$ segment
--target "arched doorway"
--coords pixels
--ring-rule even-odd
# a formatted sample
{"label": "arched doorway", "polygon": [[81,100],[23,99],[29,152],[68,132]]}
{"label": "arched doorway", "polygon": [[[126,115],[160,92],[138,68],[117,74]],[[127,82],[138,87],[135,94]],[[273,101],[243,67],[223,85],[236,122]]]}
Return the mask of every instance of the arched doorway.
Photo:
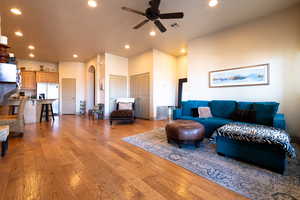
{"label": "arched doorway", "polygon": [[93,65],[88,68],[88,92],[87,107],[88,109],[92,109],[94,107],[96,100],[95,101],[96,95],[96,86],[95,88],[96,82],[96,76],[95,72],[96,72],[95,68]]}

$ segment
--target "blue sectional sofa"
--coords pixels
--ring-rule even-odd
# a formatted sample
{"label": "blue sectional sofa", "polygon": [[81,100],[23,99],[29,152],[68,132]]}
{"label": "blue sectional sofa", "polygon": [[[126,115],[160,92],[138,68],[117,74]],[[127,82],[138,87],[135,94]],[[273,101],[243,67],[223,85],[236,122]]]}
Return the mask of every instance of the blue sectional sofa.
{"label": "blue sectional sofa", "polygon": [[[286,124],[284,114],[277,114],[279,103],[273,102],[248,102],[226,101],[187,101],[182,103],[182,107],[173,111],[173,120],[181,119],[182,120],[193,120],[199,122],[205,126],[206,132],[206,137],[211,137],[215,130],[224,125],[233,122],[232,117],[233,112],[238,108],[242,110],[246,110],[253,109],[253,104],[256,112],[257,122],[254,124],[261,124],[276,127],[274,128],[286,129]],[[286,153],[276,146],[269,144],[258,144],[245,141],[243,142],[234,140],[221,136],[217,136],[216,139],[217,146],[216,150],[218,154],[238,159],[255,164],[268,169],[283,174],[287,164]],[[210,107],[213,117],[209,118],[205,118],[193,117],[191,109],[199,107]],[[270,119],[270,113],[272,116]],[[263,106],[268,105],[270,106]]]}
{"label": "blue sectional sofa", "polygon": [[[274,127],[286,130],[286,124],[284,115],[277,113],[279,105],[279,103],[273,102],[241,102],[226,100],[214,100],[212,101],[188,101],[182,102],[181,108],[174,110],[173,115],[173,119],[175,120],[179,119],[184,120],[191,120],[196,121],[204,125],[206,130],[206,137],[211,137],[214,131],[220,127],[224,125],[229,123],[234,122],[231,118],[232,115],[237,108],[247,110],[245,109],[250,109],[253,104],[260,105],[274,105],[274,109],[269,112],[274,112],[274,116],[270,125]],[[213,117],[211,118],[200,118],[192,116],[192,109],[200,107],[210,107]],[[262,111],[259,117],[260,122],[264,122],[264,118],[263,114],[267,111]]]}

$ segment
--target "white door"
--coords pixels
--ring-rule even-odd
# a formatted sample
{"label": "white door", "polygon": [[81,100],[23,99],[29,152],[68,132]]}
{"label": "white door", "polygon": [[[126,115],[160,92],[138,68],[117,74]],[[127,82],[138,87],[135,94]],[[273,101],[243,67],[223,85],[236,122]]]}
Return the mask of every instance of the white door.
{"label": "white door", "polygon": [[62,79],[62,114],[76,114],[76,79],[71,79],[65,78],[67,79]]}
{"label": "white door", "polygon": [[109,87],[110,107],[110,113],[116,109],[116,105],[115,102],[117,98],[122,98],[127,97],[127,78],[126,76],[122,76],[110,75]]}
{"label": "white door", "polygon": [[145,119],[149,119],[150,117],[150,77],[149,73],[145,73],[145,74],[134,75],[130,77],[130,96],[135,99],[135,116],[138,118]]}

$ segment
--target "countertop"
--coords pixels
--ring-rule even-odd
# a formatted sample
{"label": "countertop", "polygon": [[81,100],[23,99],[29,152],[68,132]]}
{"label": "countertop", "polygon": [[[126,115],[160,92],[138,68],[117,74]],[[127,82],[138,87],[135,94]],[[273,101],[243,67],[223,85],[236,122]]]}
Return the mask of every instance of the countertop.
{"label": "countertop", "polygon": [[[27,101],[31,101],[33,104],[36,103],[40,104],[45,103],[52,103],[57,100],[59,99],[36,99],[28,98]],[[20,99],[18,98],[9,98],[8,101],[8,105],[19,105]]]}

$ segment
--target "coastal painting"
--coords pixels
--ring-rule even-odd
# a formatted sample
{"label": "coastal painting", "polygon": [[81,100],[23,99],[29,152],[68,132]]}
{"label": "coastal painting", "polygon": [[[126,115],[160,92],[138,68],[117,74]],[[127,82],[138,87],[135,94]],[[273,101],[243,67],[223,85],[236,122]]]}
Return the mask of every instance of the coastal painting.
{"label": "coastal painting", "polygon": [[270,84],[269,83],[269,64],[263,64],[261,65],[250,66],[244,67],[234,68],[228,69],[209,72],[209,88],[226,87],[249,86],[266,85]]}

